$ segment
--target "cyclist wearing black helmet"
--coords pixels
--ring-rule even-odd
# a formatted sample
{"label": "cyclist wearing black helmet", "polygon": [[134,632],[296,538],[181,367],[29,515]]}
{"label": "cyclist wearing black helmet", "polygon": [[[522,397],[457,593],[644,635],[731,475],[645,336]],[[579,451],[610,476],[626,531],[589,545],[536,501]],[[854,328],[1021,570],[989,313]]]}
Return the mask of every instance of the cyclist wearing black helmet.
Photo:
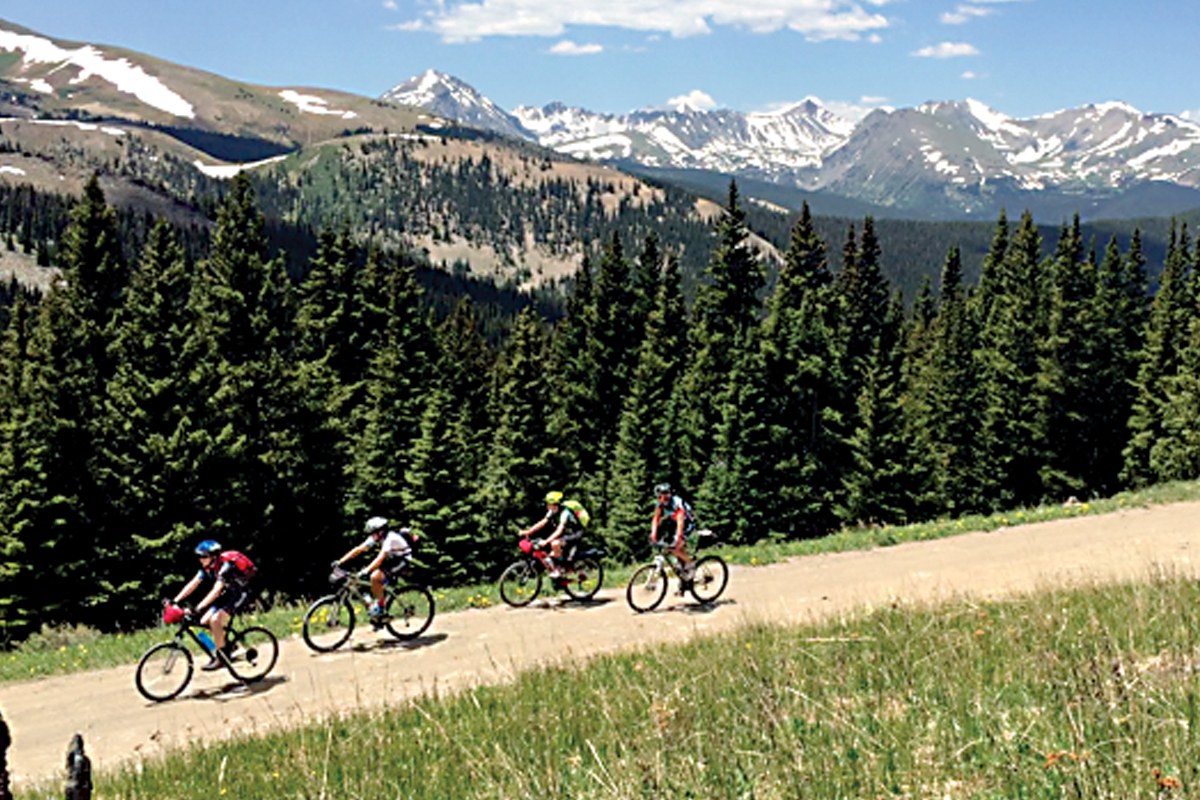
{"label": "cyclist wearing black helmet", "polygon": [[650,539],[652,543],[658,541],[660,525],[669,519],[667,525],[674,530],[664,530],[664,542],[672,554],[676,556],[684,567],[685,573],[689,572],[693,559],[686,551],[687,538],[696,528],[695,520],[690,506],[674,492],[668,483],[659,483],[654,490],[658,501],[652,519]]}
{"label": "cyclist wearing black helmet", "polygon": [[[212,579],[213,586],[196,607],[195,612],[201,614],[200,623],[209,627],[215,648],[220,649],[225,646],[225,630],[231,616],[246,604],[250,597],[250,582],[256,571],[254,564],[249,558],[237,551],[222,549],[220,544],[212,540],[204,540],[194,550],[200,561],[200,570],[176,595],[173,601],[177,605],[194,592],[205,579]],[[211,671],[221,667],[215,651],[202,669]]]}

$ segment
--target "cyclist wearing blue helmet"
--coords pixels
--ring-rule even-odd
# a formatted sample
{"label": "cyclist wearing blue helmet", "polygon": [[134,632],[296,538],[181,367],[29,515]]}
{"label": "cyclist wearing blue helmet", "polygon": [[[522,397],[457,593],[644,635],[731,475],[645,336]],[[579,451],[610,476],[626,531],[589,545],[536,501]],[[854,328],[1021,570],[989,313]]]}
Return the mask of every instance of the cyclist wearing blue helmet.
{"label": "cyclist wearing blue helmet", "polygon": [[[196,590],[205,579],[213,580],[213,586],[196,607],[195,612],[201,614],[200,623],[210,628],[214,646],[219,650],[225,646],[225,631],[231,616],[246,604],[250,597],[250,580],[255,576],[256,568],[252,561],[241,552],[223,549],[215,540],[203,540],[194,550],[200,561],[200,570],[176,595],[173,602],[179,604]],[[202,669],[211,671],[221,667],[215,651]]]}

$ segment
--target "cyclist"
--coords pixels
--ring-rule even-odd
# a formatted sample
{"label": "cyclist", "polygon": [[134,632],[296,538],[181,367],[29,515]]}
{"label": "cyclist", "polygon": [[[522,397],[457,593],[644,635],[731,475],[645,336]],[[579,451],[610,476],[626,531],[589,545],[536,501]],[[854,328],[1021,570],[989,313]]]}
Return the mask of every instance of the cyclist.
{"label": "cyclist", "polygon": [[[652,518],[650,538],[651,542],[657,542],[661,524],[668,520],[667,525],[675,530],[664,529],[664,542],[669,550],[682,564],[682,577],[690,579],[693,559],[686,551],[687,540],[697,527],[690,505],[677,495],[668,483],[659,483],[654,489],[657,500],[656,507]],[[665,540],[668,533],[672,538]]]}
{"label": "cyclist", "polygon": [[541,546],[550,545],[551,552],[544,562],[550,579],[557,579],[563,576],[557,564],[566,545],[575,545],[583,538],[590,516],[581,504],[573,500],[565,500],[562,491],[551,491],[544,497],[547,508],[546,515],[528,528],[521,531],[521,537],[529,537],[549,524],[555,523],[556,527],[549,537],[541,541]]}
{"label": "cyclist", "polygon": [[250,583],[256,572],[254,563],[242,553],[232,550],[223,550],[220,544],[212,540],[203,540],[193,551],[199,558],[201,567],[195,576],[178,592],[173,601],[177,605],[194,592],[205,579],[212,579],[213,586],[196,607],[195,612],[201,614],[200,623],[207,626],[210,630],[214,646],[209,662],[201,668],[207,672],[220,668],[221,663],[215,651],[225,647],[225,632],[232,615],[247,604],[251,596]]}
{"label": "cyclist", "polygon": [[379,551],[373,560],[358,572],[359,576],[370,576],[372,594],[375,600],[368,610],[372,625],[378,629],[385,615],[384,585],[389,580],[397,577],[409,569],[412,552],[411,544],[417,537],[410,528],[404,527],[396,531],[388,531],[388,519],[375,515],[366,521],[364,532],[368,535],[366,539],[332,564],[336,567],[378,545]]}

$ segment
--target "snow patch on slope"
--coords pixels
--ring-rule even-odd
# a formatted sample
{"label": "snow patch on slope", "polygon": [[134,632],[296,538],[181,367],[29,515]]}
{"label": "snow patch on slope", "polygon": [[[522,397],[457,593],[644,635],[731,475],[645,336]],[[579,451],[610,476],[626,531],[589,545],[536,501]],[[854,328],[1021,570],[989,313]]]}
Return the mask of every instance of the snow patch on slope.
{"label": "snow patch on slope", "polygon": [[337,115],[344,119],[352,119],[358,116],[355,111],[330,109],[326,100],[318,96],[301,94],[293,90],[280,90],[279,95],[285,100],[297,106],[301,112],[322,115]]}
{"label": "snow patch on slope", "polygon": [[[119,91],[133,95],[143,102],[172,115],[191,119],[196,116],[193,106],[159,80],[125,58],[109,59],[97,48],[87,45],[74,50],[67,50],[42,37],[21,34],[0,29],[0,50],[23,53],[24,64],[57,64],[53,72],[72,65],[80,70],[80,74],[71,80],[72,84],[81,83],[94,75],[113,84]],[[53,90],[47,82],[34,82],[38,91]]]}
{"label": "snow patch on slope", "polygon": [[284,159],[287,155],[280,155],[259,161],[239,164],[217,165],[208,165],[198,160],[194,161],[193,165],[201,172],[207,176],[219,179],[231,179],[242,171],[267,165]]}

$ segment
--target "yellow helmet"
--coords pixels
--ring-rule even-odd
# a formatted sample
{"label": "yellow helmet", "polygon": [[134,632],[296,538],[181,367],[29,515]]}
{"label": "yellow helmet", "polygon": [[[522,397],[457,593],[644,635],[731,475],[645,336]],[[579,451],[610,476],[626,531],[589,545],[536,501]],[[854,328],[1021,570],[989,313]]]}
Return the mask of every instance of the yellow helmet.
{"label": "yellow helmet", "polygon": [[559,491],[550,491],[545,497],[545,503],[549,505],[550,504],[556,505],[561,503],[563,499],[563,493]]}

